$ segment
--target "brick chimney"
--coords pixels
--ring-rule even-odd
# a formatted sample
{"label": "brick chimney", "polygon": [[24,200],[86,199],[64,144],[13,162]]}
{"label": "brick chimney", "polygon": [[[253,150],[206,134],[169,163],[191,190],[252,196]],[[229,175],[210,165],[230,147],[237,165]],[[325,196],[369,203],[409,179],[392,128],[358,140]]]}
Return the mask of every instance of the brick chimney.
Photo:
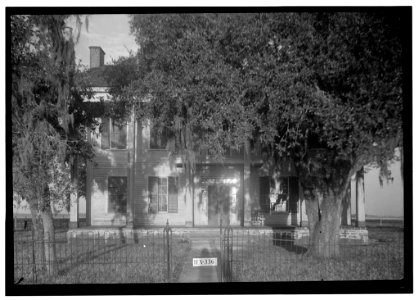
{"label": "brick chimney", "polygon": [[94,68],[103,66],[104,64],[104,57],[105,53],[100,46],[91,46],[89,47],[90,51],[90,68]]}

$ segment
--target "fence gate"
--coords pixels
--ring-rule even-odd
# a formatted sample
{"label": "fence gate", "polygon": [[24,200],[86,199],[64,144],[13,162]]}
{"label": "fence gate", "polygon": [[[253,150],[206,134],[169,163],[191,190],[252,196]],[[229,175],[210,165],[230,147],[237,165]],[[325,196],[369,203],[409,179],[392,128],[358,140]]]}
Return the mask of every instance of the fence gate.
{"label": "fence gate", "polygon": [[231,282],[233,274],[233,231],[232,227],[228,226],[224,228],[220,226],[220,271],[219,273],[221,282]]}

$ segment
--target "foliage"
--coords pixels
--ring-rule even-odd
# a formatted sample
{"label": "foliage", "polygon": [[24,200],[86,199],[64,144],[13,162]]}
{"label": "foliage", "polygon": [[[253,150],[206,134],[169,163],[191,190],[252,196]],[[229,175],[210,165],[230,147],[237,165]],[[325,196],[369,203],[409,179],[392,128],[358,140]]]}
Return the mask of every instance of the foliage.
{"label": "foliage", "polygon": [[11,29],[12,103],[13,182],[14,192],[36,206],[40,211],[50,206],[50,201],[62,201],[63,197],[62,193],[68,193],[76,188],[71,183],[69,171],[75,157],[89,158],[92,154],[91,148],[86,139],[86,128],[94,124],[93,120],[83,107],[83,97],[89,92],[82,86],[73,84],[76,73],[76,67],[74,61],[74,45],[72,39],[66,39],[62,29],[68,16],[14,15],[10,18]]}
{"label": "foliage", "polygon": [[402,120],[402,77],[403,16],[397,12],[384,11],[371,13],[350,12],[346,13],[292,13],[131,15],[131,28],[139,45],[137,79],[122,88],[118,97],[136,111],[138,117],[151,119],[153,123],[167,128],[176,139],[175,149],[190,153],[208,152],[217,157],[223,157],[226,148],[239,148],[249,141],[254,148],[263,149],[265,159],[279,161],[285,158],[293,160],[306,197],[320,204],[306,206],[309,210],[318,209],[324,217],[309,220],[325,238],[334,237],[340,223],[340,204],[346,192],[352,175],[364,165],[372,163],[381,167],[383,177],[388,176],[387,161],[393,158],[395,147],[403,147]]}
{"label": "foliage", "polygon": [[110,95],[114,96],[113,101],[105,106],[105,116],[111,117],[117,121],[125,120],[132,105],[127,99],[126,97],[120,97],[124,89],[128,87],[130,83],[134,81],[139,77],[138,72],[138,66],[137,59],[131,51],[129,57],[119,57],[118,59],[114,60],[112,65],[106,66],[103,71],[103,76],[105,80],[110,87],[108,91]]}
{"label": "foliage", "polygon": [[[152,16],[132,16],[132,28],[140,45],[140,53],[138,57],[138,70],[139,78],[126,88],[123,97],[129,101],[136,99],[133,104],[140,118],[150,118],[155,125],[166,127],[176,139],[177,150],[184,151],[192,155],[193,152],[208,152],[215,156],[223,154],[226,148],[233,147],[237,149],[242,145],[245,138],[250,136],[249,127],[246,123],[249,119],[238,100],[240,93],[238,72],[225,63],[223,54],[213,48],[223,32],[212,29],[219,26],[212,18],[205,15],[156,15]],[[147,98],[152,100],[146,103],[140,101]]]}
{"label": "foliage", "polygon": [[[121,97],[136,107],[139,117],[148,117],[176,132],[189,128],[194,135],[194,150],[208,149],[212,154],[221,154],[226,147],[239,147],[249,139],[255,144],[260,144],[282,156],[292,156],[305,171],[315,167],[315,173],[321,171],[328,177],[341,165],[341,159],[349,160],[351,166],[375,162],[382,165],[393,156],[393,147],[402,145],[401,115],[402,111],[401,29],[400,16],[364,13],[275,13],[269,14],[238,14],[136,15],[131,17],[131,28],[140,46],[137,71],[130,64],[131,75],[139,77],[128,86],[124,81]],[[313,166],[306,158],[311,148],[327,149],[319,168]],[[140,101],[146,97],[152,100],[146,105]]]}

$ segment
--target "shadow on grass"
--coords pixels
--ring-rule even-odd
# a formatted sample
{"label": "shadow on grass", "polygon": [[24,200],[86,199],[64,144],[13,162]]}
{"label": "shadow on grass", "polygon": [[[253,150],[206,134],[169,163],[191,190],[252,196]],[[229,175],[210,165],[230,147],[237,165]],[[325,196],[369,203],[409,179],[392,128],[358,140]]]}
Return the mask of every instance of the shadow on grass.
{"label": "shadow on grass", "polygon": [[296,242],[301,243],[301,240],[298,241],[294,239],[294,237],[288,232],[274,231],[273,234],[273,245],[276,246],[280,247],[290,252],[298,254],[305,254],[308,250],[307,246],[299,245]]}
{"label": "shadow on grass", "polygon": [[62,265],[66,265],[70,262],[70,266],[67,266],[58,270],[58,275],[63,276],[67,275],[72,271],[79,268],[81,266],[86,264],[90,261],[97,259],[104,255],[111,253],[126,247],[126,245],[124,244],[119,245],[116,244],[112,245],[105,245],[104,244],[105,248],[95,249],[87,252],[83,252],[74,257],[72,252],[69,257],[63,259],[57,260],[58,266]]}
{"label": "shadow on grass", "polygon": [[191,244],[189,240],[178,239],[174,239],[172,243],[184,244],[188,243],[187,247],[186,247],[185,251],[183,251],[181,256],[173,259],[177,259],[176,260],[172,274],[172,282],[178,282],[185,265],[186,262],[188,264],[187,259],[191,250]]}

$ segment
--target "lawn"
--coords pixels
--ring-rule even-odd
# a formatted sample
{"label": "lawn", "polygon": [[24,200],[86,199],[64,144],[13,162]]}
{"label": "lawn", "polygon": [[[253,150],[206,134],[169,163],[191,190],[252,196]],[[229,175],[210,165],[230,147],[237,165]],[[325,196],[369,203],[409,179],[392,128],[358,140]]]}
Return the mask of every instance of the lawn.
{"label": "lawn", "polygon": [[385,279],[394,280],[403,278],[404,247],[403,236],[403,228],[388,228],[384,231],[379,228],[374,228],[369,231],[369,244],[364,244],[355,241],[341,240],[340,249],[340,254],[339,258],[326,259],[314,258],[305,254],[307,248],[306,241],[279,240],[274,242],[271,235],[249,236],[234,236],[233,243],[233,264],[232,281],[248,282],[253,281],[309,281],[332,280],[381,280]]}
{"label": "lawn", "polygon": [[[168,282],[166,259],[167,255],[163,248],[163,234],[153,232],[149,234],[145,234],[130,240],[125,239],[83,238],[72,239],[68,242],[64,233],[58,233],[56,237],[56,248],[58,272],[55,276],[42,273],[40,260],[35,258],[35,265],[33,256],[37,257],[42,243],[33,242],[30,237],[22,233],[15,237],[15,251],[14,255],[15,267],[15,281],[23,277],[22,284],[45,283],[57,284],[86,283],[149,283]],[[190,249],[189,240],[180,238],[174,235],[172,241],[172,264],[170,272],[171,282],[177,281],[184,258]]]}
{"label": "lawn", "polygon": [[[342,240],[340,247],[340,257],[331,259],[319,259],[306,255],[307,240],[290,240],[283,236],[278,240],[274,240],[272,234],[249,235],[245,230],[233,231],[232,250],[232,281],[248,282],[253,281],[309,281],[332,280],[367,280],[386,279],[395,280],[403,278],[404,248],[403,228],[393,227],[380,228],[373,227],[369,229],[369,244],[363,244],[358,241]],[[45,283],[60,284],[83,283],[155,283],[168,282],[166,256],[163,247],[163,233],[153,232],[143,234],[132,239],[93,238],[89,237],[67,240],[65,229],[56,233],[56,246],[58,273],[54,276],[42,273],[40,260],[36,258],[34,263],[33,256],[37,257],[40,252],[41,243],[33,242],[30,232],[16,232],[14,245],[15,281],[23,278],[22,284]],[[189,239],[174,234],[172,241],[172,264],[170,272],[170,282],[177,282],[184,262],[191,248]]]}

